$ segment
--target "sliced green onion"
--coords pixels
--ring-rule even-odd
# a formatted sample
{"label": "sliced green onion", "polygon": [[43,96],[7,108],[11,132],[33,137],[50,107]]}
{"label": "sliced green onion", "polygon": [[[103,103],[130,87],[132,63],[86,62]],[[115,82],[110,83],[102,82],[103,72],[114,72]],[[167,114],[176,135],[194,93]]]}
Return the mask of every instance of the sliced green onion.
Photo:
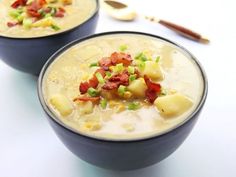
{"label": "sliced green onion", "polygon": [[27,29],[30,29],[32,24],[32,20],[30,19],[24,19],[23,22],[23,27]]}
{"label": "sliced green onion", "polygon": [[98,62],[94,63],[92,63],[91,62],[90,67],[97,67],[98,66]]}
{"label": "sliced green onion", "polygon": [[101,73],[97,72],[95,75],[97,78],[99,82],[99,83],[104,84],[105,82],[103,76],[102,77]]}
{"label": "sliced green onion", "polygon": [[52,15],[48,13],[44,15],[44,18],[52,17]]}
{"label": "sliced green onion", "polygon": [[94,97],[98,95],[99,93],[97,90],[91,87],[90,87],[87,92],[91,97]]}
{"label": "sliced green onion", "polygon": [[131,75],[129,77],[129,81],[131,82],[135,80],[136,78],[136,74]]}
{"label": "sliced green onion", "polygon": [[120,72],[124,70],[124,68],[123,63],[121,63],[117,64],[114,68],[115,73],[116,72]]}
{"label": "sliced green onion", "polygon": [[23,21],[26,16],[26,15],[27,14],[23,13],[17,17],[17,21],[19,22],[23,22]]}
{"label": "sliced green onion", "polygon": [[16,17],[20,16],[20,14],[17,10],[13,10],[9,12],[9,15],[13,18],[18,18]]}
{"label": "sliced green onion", "polygon": [[111,72],[107,71],[105,73],[107,78],[110,78],[112,76]]}
{"label": "sliced green onion", "polygon": [[56,14],[57,10],[55,7],[50,7],[51,9],[50,13],[52,17],[53,16]]}
{"label": "sliced green onion", "polygon": [[144,70],[145,66],[145,62],[141,61],[137,61],[139,62],[136,62],[138,67],[140,70]]}
{"label": "sliced green onion", "polygon": [[128,66],[128,71],[130,74],[134,74],[135,70],[136,69],[132,66]]}
{"label": "sliced green onion", "polygon": [[120,85],[118,89],[118,94],[121,96],[123,96],[126,90],[126,87],[122,85]]}
{"label": "sliced green onion", "polygon": [[100,102],[100,105],[104,110],[107,106],[107,100],[106,99],[102,99]]}
{"label": "sliced green onion", "polygon": [[148,59],[144,53],[142,52],[138,54],[135,58],[136,60],[147,61]]}
{"label": "sliced green onion", "polygon": [[128,49],[127,45],[121,45],[119,48],[119,50],[123,52]]}
{"label": "sliced green onion", "polygon": [[53,29],[56,31],[60,30],[60,27],[54,24],[52,24],[51,27]]}
{"label": "sliced green onion", "polygon": [[160,59],[160,56],[157,56],[155,61],[158,63]]}
{"label": "sliced green onion", "polygon": [[129,104],[128,105],[128,110],[136,110],[140,108],[140,104],[138,102],[134,102]]}

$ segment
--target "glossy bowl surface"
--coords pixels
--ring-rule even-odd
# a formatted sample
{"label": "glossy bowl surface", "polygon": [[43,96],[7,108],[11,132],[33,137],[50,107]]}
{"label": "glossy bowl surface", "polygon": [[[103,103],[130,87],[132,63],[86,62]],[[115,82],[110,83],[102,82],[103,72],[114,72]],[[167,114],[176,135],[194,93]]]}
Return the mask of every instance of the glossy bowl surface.
{"label": "glossy bowl surface", "polygon": [[[189,134],[194,126],[203,107],[207,96],[208,85],[206,76],[201,65],[192,54],[182,47],[168,40],[161,37],[145,33],[135,32],[120,31],[116,32],[101,33],[81,39],[79,39],[67,45],[55,53],[44,66],[40,74],[38,82],[38,96],[50,124],[58,136],[69,150],[82,159],[97,166],[109,169],[118,170],[128,170],[141,168],[152,165],[166,158],[180,146]],[[42,88],[42,83],[45,73],[52,62],[62,53],[71,47],[83,41],[93,38],[113,34],[135,34],[154,37],[163,40],[176,46],[188,54],[190,59],[194,61],[200,70],[203,78],[204,90],[200,101],[196,109],[182,122],[172,128],[157,134],[147,137],[143,137],[135,139],[112,139],[95,137],[80,133],[61,122],[50,110],[48,106],[47,106],[43,97]]]}
{"label": "glossy bowl surface", "polygon": [[94,33],[96,28],[99,14],[99,2],[100,1],[96,0],[97,6],[92,16],[85,21],[81,24],[65,31],[58,33],[52,34],[47,36],[28,38],[19,38],[0,36],[0,58],[8,65],[18,70],[35,75],[39,75],[40,72],[43,66],[52,54],[56,52],[56,51],[70,42],[77,39],[90,35]]}

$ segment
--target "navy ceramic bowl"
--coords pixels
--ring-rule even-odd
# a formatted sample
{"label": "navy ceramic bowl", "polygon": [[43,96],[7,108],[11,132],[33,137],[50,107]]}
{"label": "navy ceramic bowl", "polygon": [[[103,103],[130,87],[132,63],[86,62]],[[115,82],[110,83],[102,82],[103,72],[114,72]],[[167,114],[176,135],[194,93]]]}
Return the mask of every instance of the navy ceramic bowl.
{"label": "navy ceramic bowl", "polygon": [[[172,153],[182,144],[193,128],[198,118],[206,99],[207,93],[207,79],[201,66],[194,56],[192,55],[186,50],[180,46],[164,38],[144,33],[134,32],[111,32],[105,33],[98,34],[75,41],[69,44],[54,54],[44,66],[39,77],[38,86],[38,93],[39,99],[48,119],[50,124],[58,136],[69,150],[82,159],[87,162],[103,168],[118,170],[128,170],[142,168],[157,163],[164,159]],[[193,60],[200,69],[203,78],[204,86],[204,90],[199,104],[192,114],[182,122],[171,129],[157,135],[153,135],[149,137],[132,140],[114,140],[110,139],[93,137],[91,136],[82,134],[62,123],[49,109],[44,100],[42,90],[42,83],[45,72],[50,65],[61,53],[82,41],[88,40],[94,37],[108,35],[112,34],[140,34],[146,36],[150,36],[164,40],[178,47],[188,53],[190,59]]]}
{"label": "navy ceramic bowl", "polygon": [[97,5],[96,9],[91,17],[81,24],[73,28],[63,32],[50,35],[46,36],[29,38],[20,38],[8,37],[0,36],[0,57],[5,63],[14,68],[21,71],[35,75],[39,75],[40,72],[43,66],[51,55],[59,49],[70,42],[79,38],[81,38],[94,33],[98,20],[99,4],[98,0],[96,0]]}

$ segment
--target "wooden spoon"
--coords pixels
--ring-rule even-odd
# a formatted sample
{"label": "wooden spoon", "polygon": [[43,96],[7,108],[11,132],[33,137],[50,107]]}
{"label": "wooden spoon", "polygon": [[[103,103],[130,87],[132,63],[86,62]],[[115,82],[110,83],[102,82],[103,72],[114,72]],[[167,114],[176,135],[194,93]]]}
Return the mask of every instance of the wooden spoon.
{"label": "wooden spoon", "polygon": [[[105,0],[100,4],[103,4],[104,9],[108,12],[109,15],[116,19],[124,21],[130,21],[134,20],[137,16],[137,13],[127,5],[121,2],[112,0]],[[200,34],[182,26],[175,24],[171,22],[153,17],[145,16],[145,19],[149,20],[149,21],[158,23],[174,31],[182,36],[192,40],[206,44],[210,42],[209,39],[208,39],[204,37]]]}

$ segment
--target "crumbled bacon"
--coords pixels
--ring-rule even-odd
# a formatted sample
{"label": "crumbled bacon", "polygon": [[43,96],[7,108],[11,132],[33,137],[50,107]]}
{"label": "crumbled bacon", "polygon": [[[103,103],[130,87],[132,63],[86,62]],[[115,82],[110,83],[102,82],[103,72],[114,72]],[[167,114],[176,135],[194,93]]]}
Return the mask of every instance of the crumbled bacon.
{"label": "crumbled bacon", "polygon": [[7,22],[7,26],[9,27],[13,27],[19,24],[18,22]]}
{"label": "crumbled bacon", "polygon": [[40,10],[47,2],[44,0],[34,0],[31,4],[27,6],[27,11],[28,15],[32,16],[30,17],[35,17],[40,18],[41,16],[41,14],[37,11]]}
{"label": "crumbled bacon", "polygon": [[123,73],[119,73],[115,75],[108,79],[108,80],[104,85],[102,88],[106,90],[111,90],[116,89],[121,85],[125,85],[126,87],[129,83],[129,76],[127,72],[125,70]]}
{"label": "crumbled bacon", "polygon": [[61,12],[65,13],[66,12],[64,8],[60,7],[57,9]]}
{"label": "crumbled bacon", "polygon": [[91,97],[84,96],[76,98],[73,100],[74,102],[79,101],[87,101],[96,102],[100,100],[100,97]]}
{"label": "crumbled bacon", "polygon": [[107,82],[101,87],[105,90],[113,90],[118,88],[119,86],[119,82],[111,82],[109,81]]}
{"label": "crumbled bacon", "polygon": [[99,60],[98,64],[99,62],[99,66],[103,67],[107,67],[112,66],[112,63],[110,58],[109,57],[105,57],[103,58],[100,60]]}
{"label": "crumbled bacon", "polygon": [[95,71],[95,74],[99,72],[104,78],[106,75],[106,71],[102,68],[98,69]]}
{"label": "crumbled bacon", "polygon": [[18,8],[20,6],[25,6],[27,2],[27,0],[16,0],[12,5],[11,3],[11,7],[14,8]]}
{"label": "crumbled bacon", "polygon": [[56,11],[55,15],[53,16],[60,18],[64,17],[64,12],[60,11]]}
{"label": "crumbled bacon", "polygon": [[151,80],[145,75],[144,74],[144,79],[147,86],[149,90],[153,90],[158,93],[160,93],[161,89],[161,85],[160,84],[151,82]]}
{"label": "crumbled bacon", "polygon": [[128,66],[132,63],[132,59],[130,54],[122,53],[114,52],[110,57],[112,64],[115,65],[121,63],[123,63],[124,66]]}
{"label": "crumbled bacon", "polygon": [[82,94],[86,93],[89,88],[90,87],[88,82],[81,82],[79,88],[81,94]]}
{"label": "crumbled bacon", "polygon": [[153,103],[158,96],[158,92],[159,94],[161,90],[161,85],[157,83],[153,83],[146,75],[144,75],[144,79],[146,84],[148,88],[145,93],[145,94],[147,98],[150,103]]}

